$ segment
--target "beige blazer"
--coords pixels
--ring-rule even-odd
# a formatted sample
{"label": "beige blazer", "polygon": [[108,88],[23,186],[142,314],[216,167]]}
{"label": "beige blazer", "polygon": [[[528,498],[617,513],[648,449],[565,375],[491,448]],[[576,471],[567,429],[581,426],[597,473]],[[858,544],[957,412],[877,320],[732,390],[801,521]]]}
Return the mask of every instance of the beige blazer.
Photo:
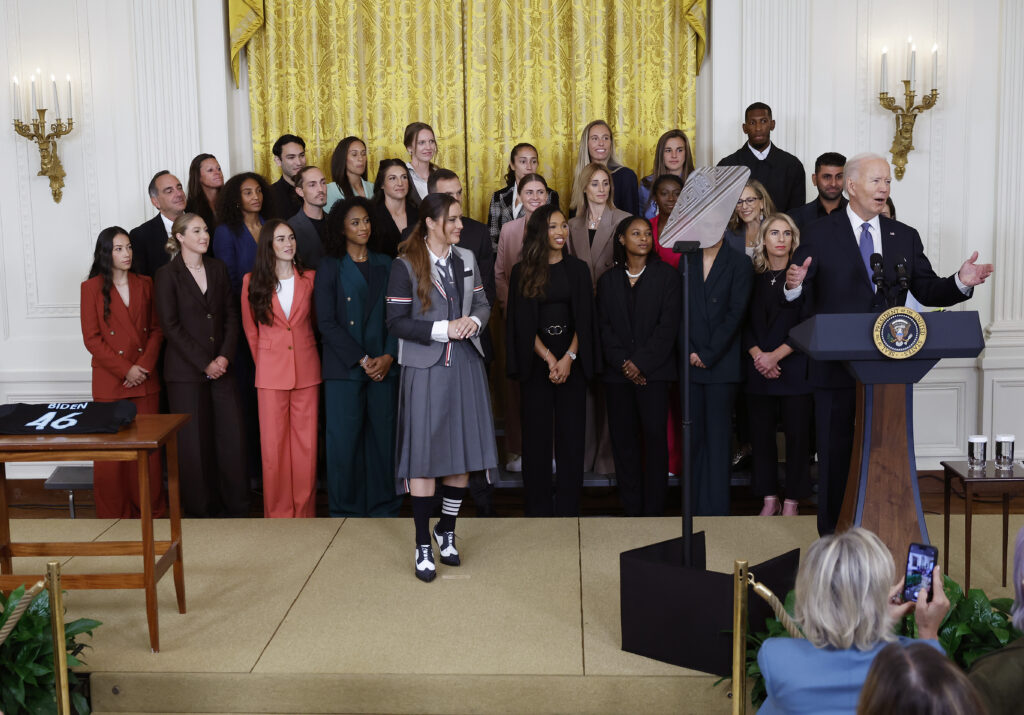
{"label": "beige blazer", "polygon": [[590,242],[585,209],[568,221],[570,233],[569,240],[569,253],[584,261],[590,269],[593,284],[596,288],[598,279],[613,265],[613,233],[619,222],[631,215],[627,212],[617,209],[605,209],[597,226],[592,246]]}

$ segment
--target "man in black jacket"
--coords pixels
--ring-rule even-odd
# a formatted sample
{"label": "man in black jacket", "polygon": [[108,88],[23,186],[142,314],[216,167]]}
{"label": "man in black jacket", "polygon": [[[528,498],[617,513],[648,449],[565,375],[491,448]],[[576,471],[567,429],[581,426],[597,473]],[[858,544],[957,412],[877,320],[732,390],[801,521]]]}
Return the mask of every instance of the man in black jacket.
{"label": "man in black jacket", "polygon": [[843,194],[845,156],[836,152],[826,152],[816,159],[814,173],[811,178],[813,185],[818,189],[818,196],[811,202],[790,210],[789,214],[801,231],[815,221],[839,209],[845,208],[847,201]]}
{"label": "man in black jacket", "polygon": [[770,133],[775,127],[771,109],[767,104],[756,102],[747,107],[742,128],[749,141],[738,150],[720,161],[718,166],[745,166],[751,169],[751,179],[755,179],[764,185],[778,211],[787,212],[804,204],[806,200],[804,167],[798,158],[771,144]]}
{"label": "man in black jacket", "polygon": [[157,215],[132,230],[129,235],[133,253],[133,270],[138,274],[153,277],[157,269],[167,263],[169,259],[165,246],[170,235],[173,222],[185,211],[186,195],[179,180],[167,170],[161,170],[154,175],[149,184],[148,191],[151,203],[160,211]]}
{"label": "man in black jacket", "polygon": [[297,194],[295,179],[298,171],[307,164],[305,152],[305,142],[301,137],[291,134],[285,134],[277,139],[272,148],[274,163],[281,169],[282,177],[271,185],[274,192],[274,202],[277,216],[287,220],[302,208],[302,198]]}

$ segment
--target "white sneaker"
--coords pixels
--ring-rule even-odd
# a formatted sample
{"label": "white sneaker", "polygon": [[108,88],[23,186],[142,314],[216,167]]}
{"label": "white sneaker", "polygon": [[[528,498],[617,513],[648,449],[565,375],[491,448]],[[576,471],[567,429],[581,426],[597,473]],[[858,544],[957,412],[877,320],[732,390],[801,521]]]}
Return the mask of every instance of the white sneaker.
{"label": "white sneaker", "polygon": [[520,473],[522,470],[522,456],[517,456],[516,458],[510,461],[505,465],[506,471],[516,473]]}

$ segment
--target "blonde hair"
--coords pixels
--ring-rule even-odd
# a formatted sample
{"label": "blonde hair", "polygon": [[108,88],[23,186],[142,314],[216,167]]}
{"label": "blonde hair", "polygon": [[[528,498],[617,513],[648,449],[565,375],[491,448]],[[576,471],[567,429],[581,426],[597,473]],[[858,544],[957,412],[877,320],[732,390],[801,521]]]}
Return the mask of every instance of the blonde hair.
{"label": "blonde hair", "polygon": [[589,184],[595,174],[599,172],[605,173],[609,181],[607,207],[611,209],[615,209],[614,200],[614,188],[611,177],[611,172],[605,165],[594,162],[586,165],[583,169],[579,176],[579,180],[574,183],[571,199],[571,207],[577,209],[581,213],[586,210],[589,206],[584,190]]}
{"label": "blonde hair", "polygon": [[578,198],[582,196],[582,188],[590,179],[583,180],[582,176],[583,172],[592,162],[589,152],[588,140],[590,130],[596,126],[603,126],[608,129],[610,138],[608,157],[604,166],[611,181],[611,175],[617,170],[623,166],[616,155],[615,150],[614,136],[607,122],[601,118],[592,121],[585,126],[582,133],[579,147],[577,161],[575,166],[570,201],[570,209],[575,209],[579,207]]}
{"label": "blonde hair", "polygon": [[164,248],[165,250],[172,258],[180,252],[181,248],[180,242],[177,238],[178,233],[183,235],[188,225],[194,218],[202,218],[199,214],[184,212],[176,218],[172,224],[171,231]]}
{"label": "blonde hair", "polygon": [[792,233],[792,241],[789,254],[790,259],[799,245],[799,236],[800,232],[793,219],[785,213],[773,213],[765,218],[760,224],[754,249],[753,262],[754,272],[759,274],[764,273],[771,268],[766,253],[765,244],[768,228],[773,222],[781,220],[788,225]]}
{"label": "blonde hair", "polygon": [[[762,202],[762,221],[765,216],[776,213],[776,208],[769,194],[761,182],[755,179],[750,179],[745,183],[745,188],[750,188]],[[734,210],[728,224],[728,229],[732,231],[738,230],[743,223],[739,216],[738,210]]]}
{"label": "blonde hair", "polygon": [[893,622],[888,609],[889,594],[894,582],[895,568],[892,556],[885,544],[873,532],[854,526],[847,531],[822,537],[812,544],[800,565],[796,582],[795,617],[808,640],[818,648],[829,646],[839,649],[869,650],[882,641],[893,641],[896,637],[893,631]]}

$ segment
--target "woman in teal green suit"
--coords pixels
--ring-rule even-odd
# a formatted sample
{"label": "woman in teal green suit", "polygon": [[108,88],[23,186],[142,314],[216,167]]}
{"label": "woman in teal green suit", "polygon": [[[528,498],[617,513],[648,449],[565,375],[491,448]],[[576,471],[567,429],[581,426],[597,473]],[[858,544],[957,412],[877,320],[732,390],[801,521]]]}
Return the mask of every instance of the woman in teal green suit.
{"label": "woman in teal green suit", "polygon": [[398,516],[401,500],[394,489],[394,443],[398,380],[397,339],[388,334],[385,323],[385,291],[392,261],[389,257],[367,250],[371,234],[371,206],[365,197],[347,197],[328,215],[324,257],[318,268],[314,290],[317,318],[323,346],[322,373],[325,390],[326,453],[329,512],[331,517],[364,516]]}

